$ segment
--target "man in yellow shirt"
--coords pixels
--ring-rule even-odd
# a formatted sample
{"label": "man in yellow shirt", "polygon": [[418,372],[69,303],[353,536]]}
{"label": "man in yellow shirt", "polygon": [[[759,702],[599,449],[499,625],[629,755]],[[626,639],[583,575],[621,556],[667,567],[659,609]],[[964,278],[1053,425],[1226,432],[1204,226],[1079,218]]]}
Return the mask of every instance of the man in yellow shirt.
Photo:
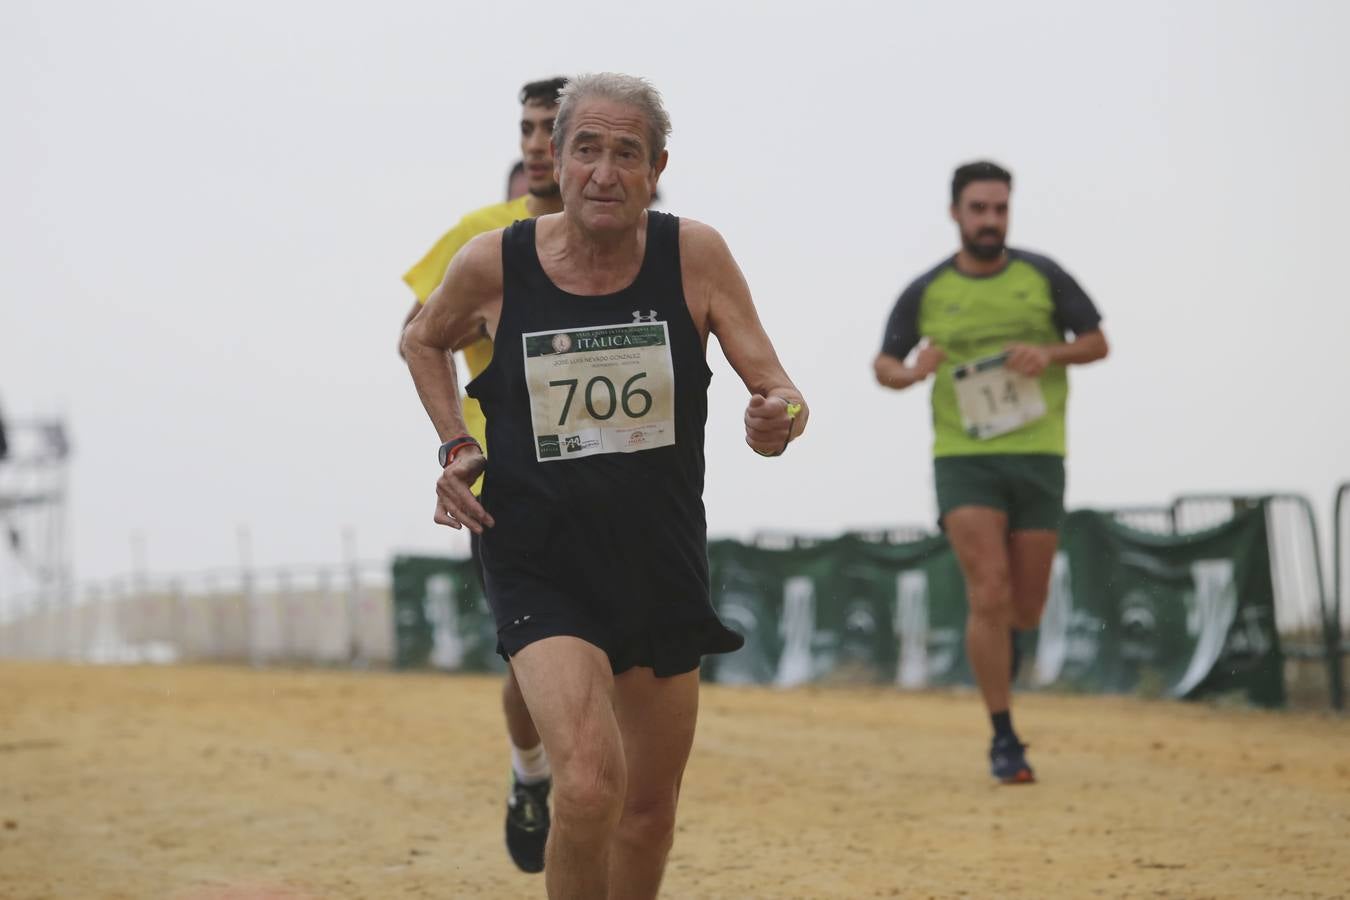
{"label": "man in yellow shirt", "polygon": [[[453,256],[478,234],[509,226],[516,221],[562,211],[562,201],[554,173],[550,143],[561,90],[567,81],[562,77],[528,83],[521,90],[520,146],[527,186],[527,194],[471,212],[450,230],[403,277],[417,299],[404,321],[404,328],[417,316],[429,295],[441,284]],[[501,698],[511,745],[513,779],[506,819],[506,841],[511,858],[523,872],[541,872],[549,827],[548,795],[551,785],[551,769],[541,741],[512,671],[509,666]],[[463,351],[471,379],[477,377],[492,360],[492,342],[485,336]],[[486,422],[478,401],[468,397],[462,398],[465,423],[469,434],[486,449]],[[472,534],[471,549],[480,573],[478,535]],[[475,494],[481,489],[481,478],[472,486]]]}

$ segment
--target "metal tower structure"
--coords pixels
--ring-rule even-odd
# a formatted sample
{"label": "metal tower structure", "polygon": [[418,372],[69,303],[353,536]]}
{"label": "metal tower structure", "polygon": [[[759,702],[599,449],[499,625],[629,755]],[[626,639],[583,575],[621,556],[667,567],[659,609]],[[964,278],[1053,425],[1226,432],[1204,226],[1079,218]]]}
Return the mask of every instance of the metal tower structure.
{"label": "metal tower structure", "polygon": [[68,472],[70,449],[65,422],[56,418],[7,421],[0,416],[0,620],[26,613],[38,605],[49,604],[68,595],[70,587],[70,557],[67,532]]}

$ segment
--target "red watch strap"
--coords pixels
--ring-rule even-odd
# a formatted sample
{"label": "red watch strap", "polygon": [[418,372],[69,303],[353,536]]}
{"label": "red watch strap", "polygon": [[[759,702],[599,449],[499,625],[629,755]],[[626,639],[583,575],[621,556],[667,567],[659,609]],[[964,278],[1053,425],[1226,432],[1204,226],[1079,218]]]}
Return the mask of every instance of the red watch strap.
{"label": "red watch strap", "polygon": [[480,454],[483,453],[482,447],[476,439],[471,436],[466,436],[466,439],[454,444],[447,452],[447,465],[452,464],[459,453],[469,446],[473,446],[479,450]]}

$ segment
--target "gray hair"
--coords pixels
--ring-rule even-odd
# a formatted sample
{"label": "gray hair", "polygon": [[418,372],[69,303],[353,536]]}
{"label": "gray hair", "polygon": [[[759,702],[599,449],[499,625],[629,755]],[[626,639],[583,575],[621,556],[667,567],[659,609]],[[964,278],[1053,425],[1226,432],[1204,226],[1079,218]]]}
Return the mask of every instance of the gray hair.
{"label": "gray hair", "polygon": [[574,76],[559,93],[559,104],[552,137],[555,153],[560,153],[564,146],[575,109],[585,100],[602,99],[634,107],[642,113],[647,121],[648,141],[651,148],[651,161],[653,165],[665,149],[667,138],[671,132],[670,119],[657,89],[643,78],[616,73],[597,73]]}

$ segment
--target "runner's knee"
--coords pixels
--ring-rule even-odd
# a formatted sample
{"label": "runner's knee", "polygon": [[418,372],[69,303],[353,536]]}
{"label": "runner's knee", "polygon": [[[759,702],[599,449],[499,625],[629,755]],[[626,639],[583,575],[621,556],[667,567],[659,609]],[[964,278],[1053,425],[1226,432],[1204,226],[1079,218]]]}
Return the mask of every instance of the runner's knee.
{"label": "runner's knee", "polygon": [[585,828],[590,827],[607,828],[618,818],[623,802],[626,783],[626,771],[621,749],[581,745],[562,759],[553,761],[553,804],[555,817],[570,824]]}
{"label": "runner's knee", "polygon": [[983,620],[991,620],[1001,624],[1006,623],[1010,625],[1014,618],[1011,590],[1005,578],[986,577],[979,579],[971,578],[968,584],[968,598],[971,616]]}
{"label": "runner's knee", "polygon": [[616,834],[616,840],[626,845],[651,850],[668,852],[674,841],[674,831],[676,815],[676,803],[675,792],[671,790],[669,797],[656,800],[636,801],[629,799],[625,804]]}
{"label": "runner's knee", "polygon": [[991,560],[968,566],[965,576],[971,613],[982,617],[1013,618],[1012,594],[1009,569],[1005,563]]}

